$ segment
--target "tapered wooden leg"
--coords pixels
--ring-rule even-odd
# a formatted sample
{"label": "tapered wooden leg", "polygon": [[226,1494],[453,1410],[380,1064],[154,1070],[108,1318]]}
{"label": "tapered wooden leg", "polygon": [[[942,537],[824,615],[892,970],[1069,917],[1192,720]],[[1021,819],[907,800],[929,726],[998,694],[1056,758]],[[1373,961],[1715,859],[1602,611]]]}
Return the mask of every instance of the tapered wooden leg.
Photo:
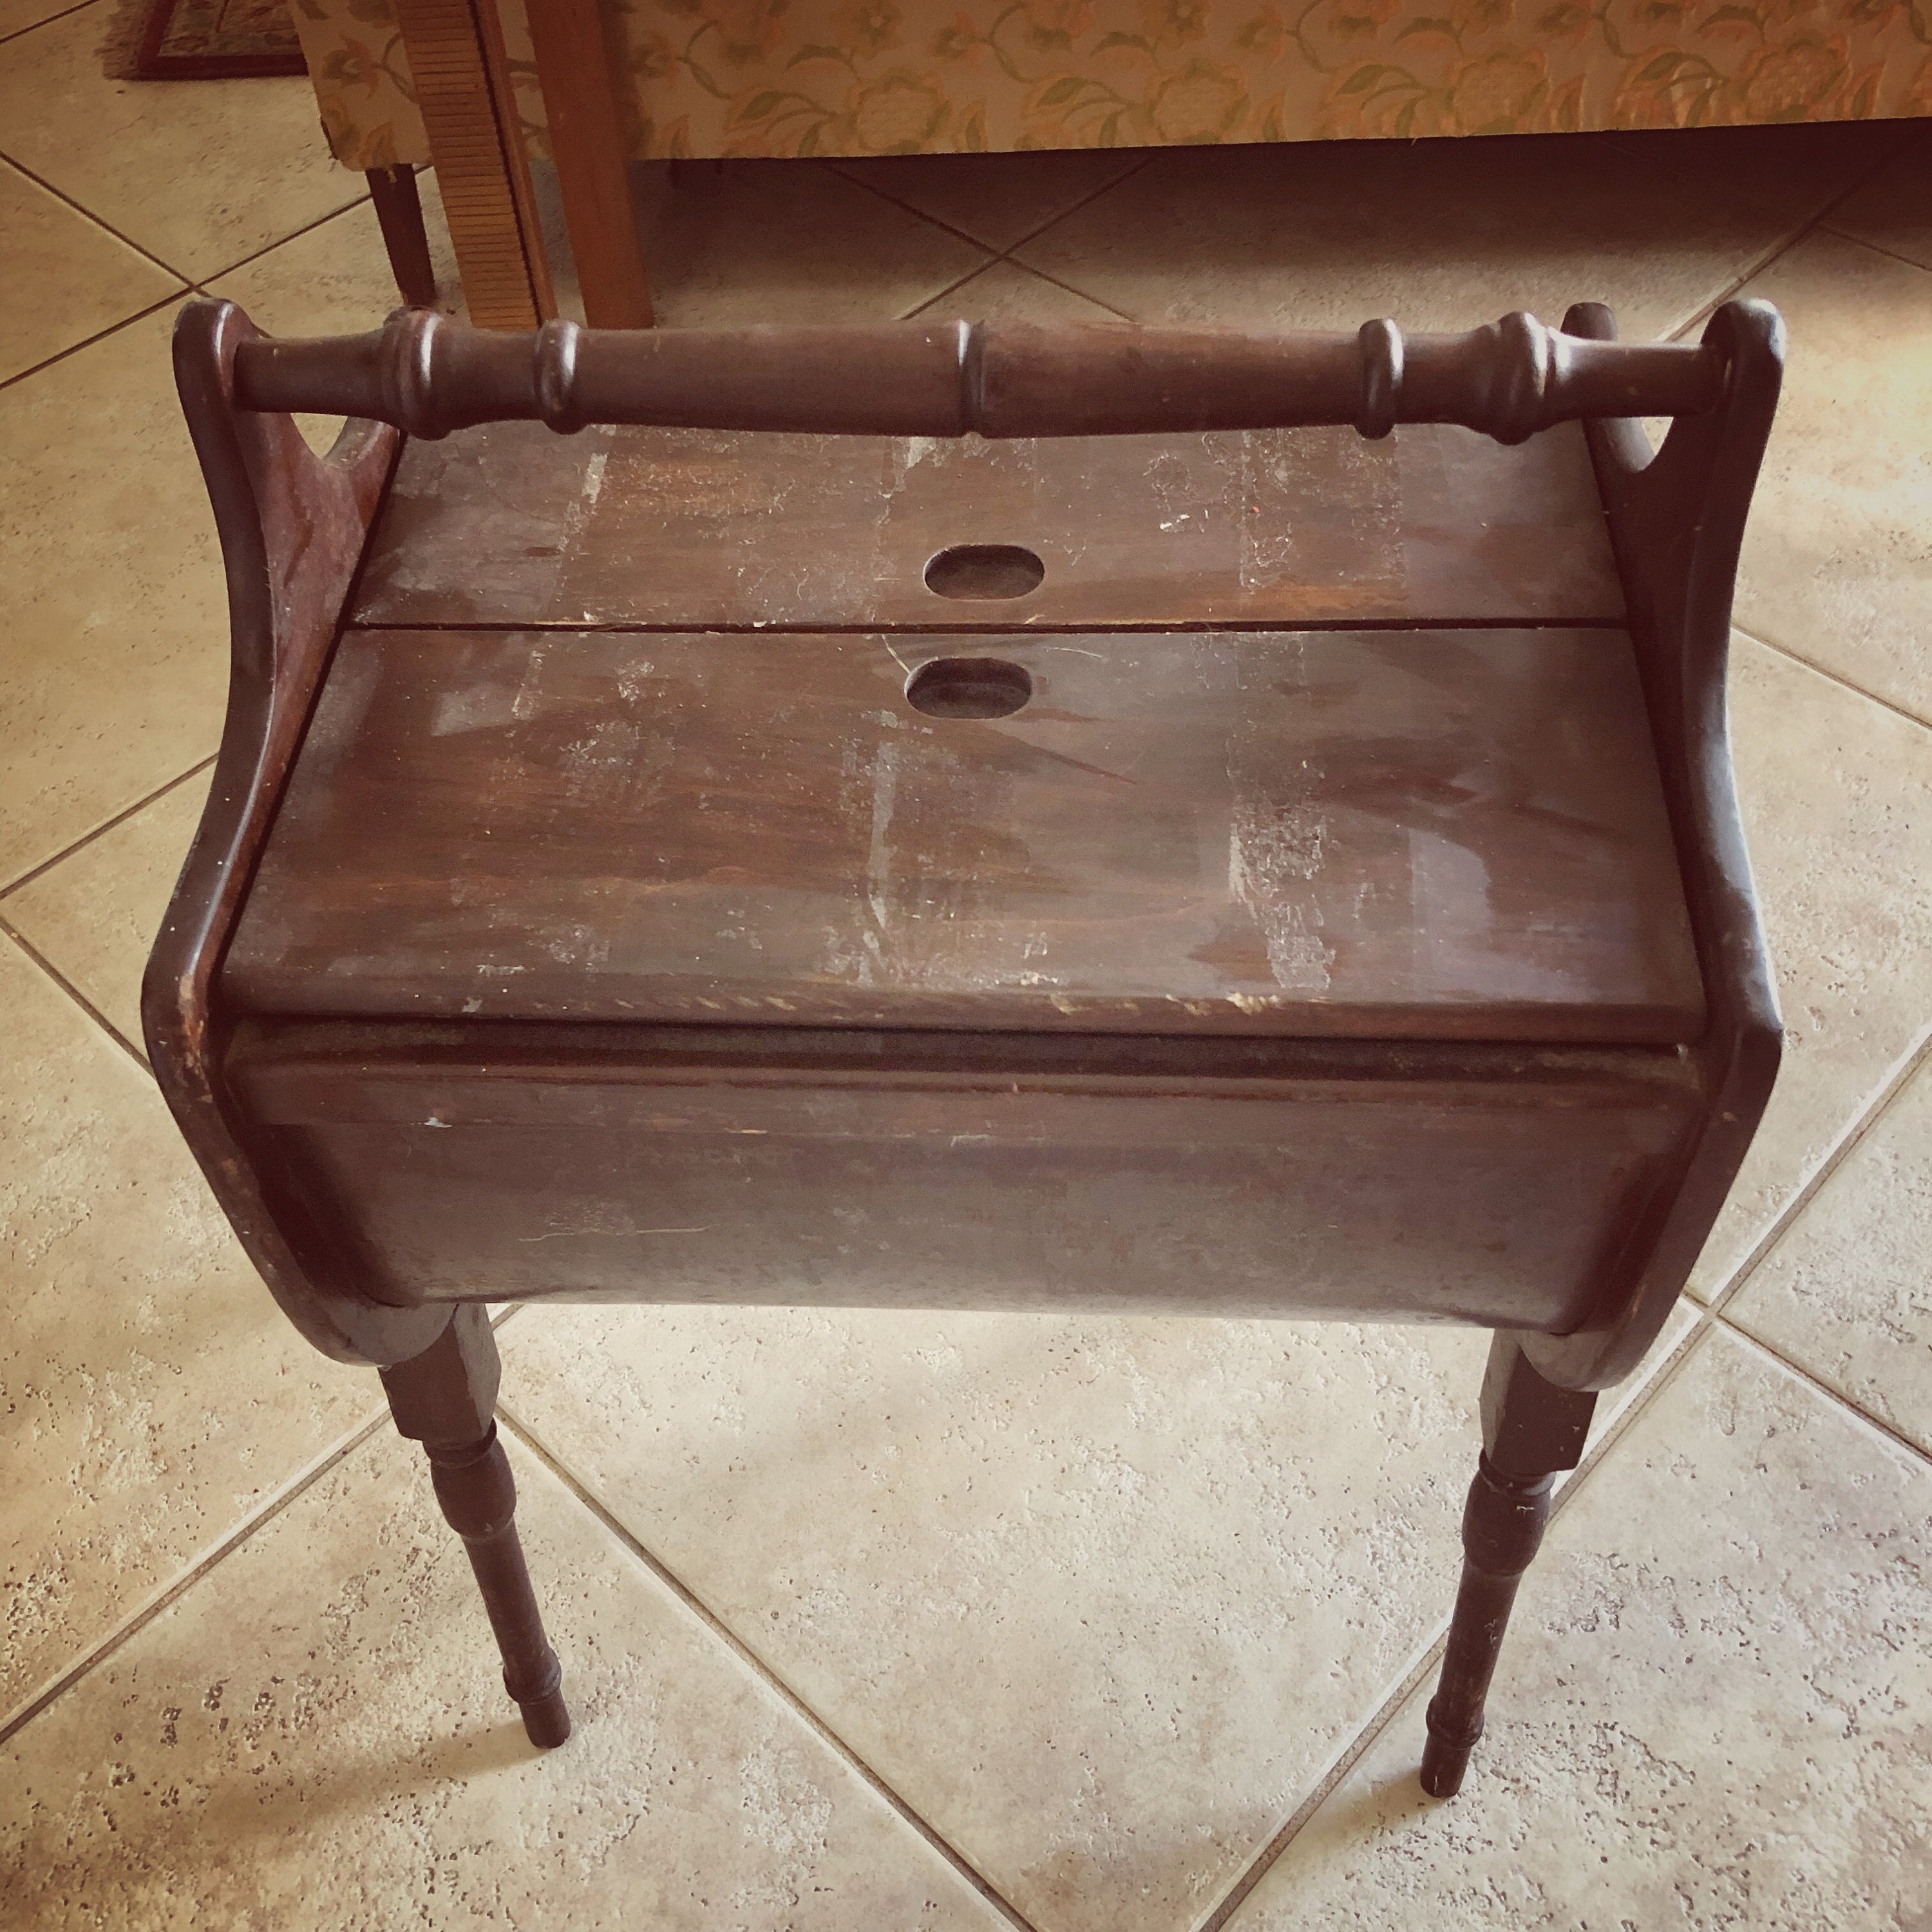
{"label": "tapered wooden leg", "polygon": [[434,308],[438,292],[414,169],[405,164],[394,167],[369,170],[365,175],[392,270],[405,304],[412,308]]}
{"label": "tapered wooden leg", "polygon": [[1424,1790],[1435,1797],[1450,1797],[1460,1788],[1470,1754],[1483,1732],[1484,1706],[1520,1582],[1538,1550],[1547,1522],[1556,1474],[1578,1466],[1597,1397],[1556,1388],[1535,1372],[1512,1336],[1498,1334],[1492,1344],[1481,1399],[1484,1448],[1466,1506],[1462,1529],[1465,1560],[1438,1690],[1426,1712],[1427,1738],[1420,1774]]}
{"label": "tapered wooden leg", "polygon": [[562,1744],[570,1734],[571,1720],[560,1690],[561,1667],[546,1638],[514,1522],[515,1493],[512,1475],[493,1420],[501,1367],[485,1310],[479,1304],[460,1306],[439,1340],[418,1357],[382,1371],[382,1378],[400,1432],[423,1443],[430,1460],[435,1492],[447,1520],[463,1538],[503,1660],[506,1688],[520,1708],[531,1742],[547,1749]]}

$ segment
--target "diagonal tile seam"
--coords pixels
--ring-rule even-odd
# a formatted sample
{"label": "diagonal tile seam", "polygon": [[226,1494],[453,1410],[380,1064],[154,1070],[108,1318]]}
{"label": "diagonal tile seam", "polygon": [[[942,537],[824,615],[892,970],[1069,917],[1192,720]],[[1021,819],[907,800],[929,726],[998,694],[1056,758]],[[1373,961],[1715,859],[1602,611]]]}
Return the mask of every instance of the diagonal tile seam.
{"label": "diagonal tile seam", "polygon": [[1713,1327],[1767,1358],[1809,1389],[1815,1395],[1847,1414],[1853,1421],[1916,1461],[1932,1468],[1932,1453],[1820,1378],[1816,1374],[1782,1350],[1720,1315],[1712,1316]]}
{"label": "diagonal tile seam", "polygon": [[143,258],[183,283],[192,285],[192,279],[168,262],[133,238],[4,149],[0,148],[0,159],[89,222],[102,229]]}
{"label": "diagonal tile seam", "polygon": [[[1877,1091],[1824,1154],[1790,1200],[1704,1306],[1713,1316],[1720,1316],[1743,1288],[1750,1276],[1792,1228],[1810,1204],[1858,1147],[1922,1065],[1932,1059],[1932,1024],[1928,1024],[1894,1063]],[[1854,1408],[1858,1406],[1841,1396],[1838,1398]]]}
{"label": "diagonal tile seam", "polygon": [[144,1075],[152,1078],[152,1070],[144,1055],[82,992],[4,916],[0,916],[0,935],[12,943],[107,1035],[110,1040],[132,1059]]}
{"label": "diagonal tile seam", "polygon": [[1828,226],[1830,218],[1905,151],[1904,144],[1866,169],[1780,241],[1770,247],[1760,258],[1674,328],[1664,332],[1659,339],[1676,340],[1684,337],[1796,247],[1820,230],[1883,255],[1888,252]]}
{"label": "diagonal tile seam", "polygon": [[68,16],[81,11],[95,3],[95,0],[75,0],[75,4],[57,8],[48,14],[0,35],[1,45]]}
{"label": "diagonal tile seam", "polygon": [[749,1644],[636,1535],[526,1422],[500,1397],[497,1419],[569,1490],[582,1507],[765,1688],[781,1701],[966,1884],[1018,1932],[1037,1932],[1033,1924],[970,1860],[925,1818]]}
{"label": "diagonal tile seam", "polygon": [[[1415,1690],[1434,1675],[1444,1651],[1450,1617],[1439,1618],[1417,1659],[1402,1668],[1360,1726],[1338,1750],[1325,1772],[1218,1899],[1193,1924],[1190,1932],[1221,1932],[1270,1870],[1388,1726]],[[1644,1412],[1684,1368],[1691,1356],[1720,1325],[1708,1311],[1700,1309],[1682,1338],[1584,1456],[1576,1472],[1556,1491],[1548,1522],[1552,1526]]]}
{"label": "diagonal tile seam", "polygon": [[[384,1403],[322,1450],[180,1570],[172,1579],[163,1583],[77,1658],[0,1718],[0,1745],[4,1744],[112,1655],[229,1556],[251,1540],[298,1498],[372,1437],[391,1417]],[[498,1333],[526,1304],[497,1309],[490,1317],[492,1329]]]}
{"label": "diagonal tile seam", "polygon": [[27,886],[112,830],[213,765],[216,754],[212,753],[128,806],[116,811],[46,860],[38,862],[0,887],[0,902]]}
{"label": "diagonal tile seam", "polygon": [[1892,699],[1865,688],[1842,672],[1820,663],[1794,646],[1780,643],[1760,632],[1734,623],[1732,628],[1759,645],[1796,663],[1886,710],[1921,730],[1932,730],[1932,718],[1923,717]]}
{"label": "diagonal tile seam", "polygon": [[196,278],[188,276],[10,154],[0,149],[0,163],[12,168],[91,224],[98,227],[182,284],[178,290],[75,344],[0,382],[0,388],[20,382],[119,330],[190,296],[211,294],[210,285],[262,259],[277,249],[370,202],[371,197],[366,191],[246,254]]}
{"label": "diagonal tile seam", "polygon": [[1004,246],[995,247],[867,178],[848,172],[835,159],[820,164],[844,179],[972,245],[988,250],[997,260],[1007,259],[1018,249],[1036,239],[1055,225],[1120,186],[1123,183],[1150,164],[1162,150],[1151,148],[1111,179],[1091,189]]}
{"label": "diagonal tile seam", "polygon": [[257,1508],[192,1558],[170,1580],[160,1585],[104,1636],[0,1720],[0,1745],[4,1743],[113,1654],[183,1595],[220,1562],[252,1538],[265,1525],[366,1442],[388,1418],[386,1408],[372,1413],[310,1460]]}

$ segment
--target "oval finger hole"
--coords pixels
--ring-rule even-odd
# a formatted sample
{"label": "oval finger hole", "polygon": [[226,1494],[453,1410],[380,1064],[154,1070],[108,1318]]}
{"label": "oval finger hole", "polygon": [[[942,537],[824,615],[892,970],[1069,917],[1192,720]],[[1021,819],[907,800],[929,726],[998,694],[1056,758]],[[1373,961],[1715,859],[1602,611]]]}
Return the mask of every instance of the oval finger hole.
{"label": "oval finger hole", "polygon": [[939,596],[956,599],[1008,599],[1024,596],[1038,586],[1046,574],[1041,559],[1028,548],[1010,544],[960,544],[940,550],[927,562],[923,578],[928,588]]}
{"label": "oval finger hole", "polygon": [[928,662],[913,674],[906,687],[907,698],[914,707],[926,715],[940,718],[984,719],[1009,716],[1021,710],[1033,696],[1032,680],[1024,668],[1010,661],[986,657],[948,657]]}

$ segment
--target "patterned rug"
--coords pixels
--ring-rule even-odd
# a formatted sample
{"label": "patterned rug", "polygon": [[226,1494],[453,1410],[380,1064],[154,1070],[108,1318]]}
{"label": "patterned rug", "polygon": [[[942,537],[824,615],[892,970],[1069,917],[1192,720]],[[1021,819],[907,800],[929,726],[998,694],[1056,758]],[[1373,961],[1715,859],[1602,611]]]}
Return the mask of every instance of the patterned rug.
{"label": "patterned rug", "polygon": [[305,70],[287,0],[124,0],[102,53],[107,72],[117,79],[156,80],[302,75]]}

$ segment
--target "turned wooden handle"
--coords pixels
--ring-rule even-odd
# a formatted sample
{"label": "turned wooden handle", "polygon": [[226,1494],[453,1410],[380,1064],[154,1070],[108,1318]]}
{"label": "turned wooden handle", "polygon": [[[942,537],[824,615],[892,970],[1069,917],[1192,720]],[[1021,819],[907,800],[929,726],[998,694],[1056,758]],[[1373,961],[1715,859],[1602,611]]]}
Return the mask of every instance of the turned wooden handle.
{"label": "turned wooden handle", "polygon": [[1018,437],[1350,424],[1372,438],[1402,423],[1460,423],[1509,444],[1567,419],[1695,414],[1720,399],[1725,364],[1715,349],[1687,344],[1627,344],[1564,334],[1520,312],[1465,334],[1403,336],[1390,321],[1370,322],[1354,335],[1012,322],[638,332],[590,330],[560,320],[522,336],[472,330],[423,310],[398,314],[380,332],[304,341],[244,340],[235,354],[236,400],[244,408],[374,418],[425,439],[485,422],[532,419],[567,434],[592,422],[861,434]]}

